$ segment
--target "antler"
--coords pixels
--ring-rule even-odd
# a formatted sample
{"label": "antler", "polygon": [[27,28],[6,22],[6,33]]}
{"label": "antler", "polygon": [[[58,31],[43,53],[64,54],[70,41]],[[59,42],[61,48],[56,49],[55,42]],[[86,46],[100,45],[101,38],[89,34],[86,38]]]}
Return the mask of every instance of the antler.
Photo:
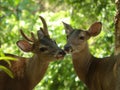
{"label": "antler", "polygon": [[47,25],[45,19],[41,16],[39,16],[43,24],[42,33],[43,31],[44,35],[49,37],[49,35]]}
{"label": "antler", "polygon": [[31,38],[27,36],[26,36],[22,30],[21,28],[20,31],[20,32],[23,37],[28,41],[33,42],[36,40],[34,35],[31,31],[31,37],[33,38]]}

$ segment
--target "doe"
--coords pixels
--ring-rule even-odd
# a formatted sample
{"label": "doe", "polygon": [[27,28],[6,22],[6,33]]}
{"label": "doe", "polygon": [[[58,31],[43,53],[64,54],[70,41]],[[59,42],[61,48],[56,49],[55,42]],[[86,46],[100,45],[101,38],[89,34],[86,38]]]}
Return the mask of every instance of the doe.
{"label": "doe", "polygon": [[80,29],[75,29],[70,25],[63,22],[65,29],[65,30],[67,37],[67,43],[64,47],[65,51],[67,52],[71,52],[72,56],[72,60],[74,67],[75,70],[80,80],[84,82],[88,88],[90,90],[120,90],[120,55],[112,56],[103,58],[99,58],[95,57],[90,53],[87,40],[89,40],[93,35],[93,37],[98,35],[101,31],[102,24],[100,23],[102,22],[95,22],[95,23],[91,25],[89,29],[85,31]]}

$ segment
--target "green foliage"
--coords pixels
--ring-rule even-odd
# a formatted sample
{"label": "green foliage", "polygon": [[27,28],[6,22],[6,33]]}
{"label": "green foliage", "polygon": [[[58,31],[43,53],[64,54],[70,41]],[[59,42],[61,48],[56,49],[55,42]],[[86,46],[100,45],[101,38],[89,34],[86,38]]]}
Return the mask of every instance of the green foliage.
{"label": "green foliage", "polygon": [[[1,35],[0,41],[2,44],[1,48],[6,52],[8,53],[9,52],[13,54],[29,57],[32,55],[28,54],[27,54],[20,51],[16,45],[16,41],[22,38],[19,33],[19,29],[22,28],[26,34],[27,33],[29,36],[31,31],[35,33],[39,28],[42,24],[38,16],[41,15],[45,18],[48,24],[49,32],[51,37],[55,39],[60,47],[61,47],[62,49],[66,42],[65,32],[63,27],[62,22],[63,21],[70,24],[75,28],[88,29],[90,25],[96,21],[101,21],[103,24],[102,33],[98,36],[90,39],[89,41],[91,53],[96,56],[99,57],[109,56],[109,55],[113,54],[114,48],[114,24],[115,8],[115,4],[113,0],[1,0],[0,3],[0,11],[1,9],[0,16],[0,37]],[[70,55],[67,55],[64,59],[59,61],[53,62],[50,64],[45,76],[38,86],[36,86],[35,90],[87,90],[84,85],[78,78],[75,72],[72,64],[71,57]]]}
{"label": "green foliage", "polygon": [[[11,65],[10,61],[12,60],[16,60],[15,59],[10,57],[4,56],[4,55],[1,49],[0,50],[0,60],[6,61],[5,62],[9,65]],[[14,78],[13,74],[12,73],[9,69],[2,65],[0,65],[0,72],[2,70],[3,71],[7,74],[12,78]]]}
{"label": "green foliage", "polygon": [[11,71],[4,66],[2,65],[0,65],[0,72],[2,70],[12,78],[14,78],[14,77]]}

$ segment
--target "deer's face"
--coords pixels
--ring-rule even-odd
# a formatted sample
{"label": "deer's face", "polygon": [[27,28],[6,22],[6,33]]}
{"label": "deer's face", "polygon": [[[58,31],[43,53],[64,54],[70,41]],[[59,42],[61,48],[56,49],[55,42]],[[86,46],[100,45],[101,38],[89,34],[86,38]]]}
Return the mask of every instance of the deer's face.
{"label": "deer's face", "polygon": [[33,46],[33,52],[37,54],[46,58],[48,57],[48,59],[53,59],[51,60],[57,59],[61,59],[65,56],[65,52],[60,48],[58,46],[56,42],[57,41],[55,41],[48,37],[45,36],[39,39],[38,40]]}
{"label": "deer's face", "polygon": [[40,16],[40,18],[43,24],[43,29],[41,26],[40,30],[37,31],[37,36],[38,36],[37,40],[33,33],[31,33],[31,36],[33,37],[30,38],[25,35],[22,30],[20,30],[21,34],[26,40],[19,40],[17,43],[18,47],[25,52],[33,52],[35,54],[40,58],[44,58],[45,60],[49,60],[49,61],[58,59],[62,59],[65,55],[65,52],[60,48],[58,46],[55,41],[51,39],[48,32],[47,25],[43,17]]}
{"label": "deer's face", "polygon": [[92,24],[88,31],[86,29],[86,31],[79,29],[74,29],[69,25],[65,23],[63,23],[64,25],[67,37],[67,42],[65,46],[64,45],[64,50],[67,52],[72,52],[72,53],[76,52],[80,52],[85,49],[86,49],[87,41],[91,36],[95,36],[99,34],[100,33],[102,24],[99,22],[95,22],[97,23]]}
{"label": "deer's face", "polygon": [[69,34],[67,37],[67,42],[65,46],[64,47],[65,51],[70,52],[77,52],[78,50],[81,51],[85,48],[87,41],[89,37],[88,33],[86,31],[80,30],[76,30],[72,29],[74,30],[70,33]]}

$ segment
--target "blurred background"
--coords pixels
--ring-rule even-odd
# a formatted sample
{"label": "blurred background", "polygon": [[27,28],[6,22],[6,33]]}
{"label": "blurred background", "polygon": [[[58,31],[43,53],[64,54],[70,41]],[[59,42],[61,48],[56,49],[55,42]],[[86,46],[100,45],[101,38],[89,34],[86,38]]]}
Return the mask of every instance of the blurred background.
{"label": "blurred background", "polygon": [[[93,55],[97,57],[104,57],[113,54],[114,50],[114,40],[115,42],[114,34],[115,30],[114,23],[114,17],[116,13],[115,1],[113,0],[0,0],[0,42],[2,51],[4,52],[26,57],[30,57],[33,55],[30,53],[25,53],[21,51],[20,50],[17,46],[16,43],[19,39],[23,39],[19,32],[20,29],[22,28],[25,33],[30,36],[30,32],[33,31],[36,35],[36,31],[39,30],[40,26],[42,26],[42,24],[39,18],[40,15],[44,17],[48,25],[48,28],[51,38],[55,39],[57,43],[62,49],[66,42],[66,38],[64,28],[62,22],[63,21],[71,25],[76,28],[80,28],[86,30],[88,29],[91,24],[97,21],[101,21],[103,25],[102,31],[100,35],[89,40],[89,44],[90,50]],[[65,59],[59,61],[51,62],[47,71],[44,77],[40,83],[33,89],[35,90],[87,90],[84,84],[80,81],[75,72],[72,64],[71,55],[66,55]]]}

